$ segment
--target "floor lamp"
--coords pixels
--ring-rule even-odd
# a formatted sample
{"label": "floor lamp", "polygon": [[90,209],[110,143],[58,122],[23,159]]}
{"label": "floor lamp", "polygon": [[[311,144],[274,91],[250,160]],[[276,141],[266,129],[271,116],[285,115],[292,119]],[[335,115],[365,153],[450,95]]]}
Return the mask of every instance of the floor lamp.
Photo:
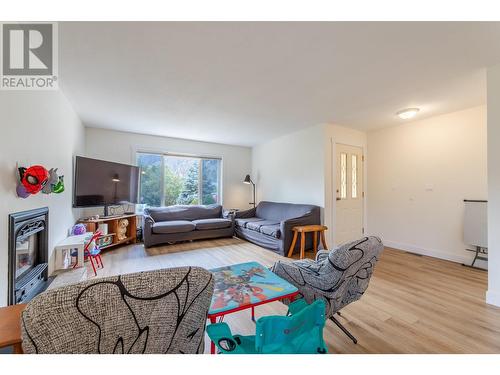
{"label": "floor lamp", "polygon": [[252,204],[255,209],[256,205],[256,186],[255,184],[250,177],[251,176],[247,174],[243,182],[246,184],[252,184],[253,188],[253,202],[249,203]]}

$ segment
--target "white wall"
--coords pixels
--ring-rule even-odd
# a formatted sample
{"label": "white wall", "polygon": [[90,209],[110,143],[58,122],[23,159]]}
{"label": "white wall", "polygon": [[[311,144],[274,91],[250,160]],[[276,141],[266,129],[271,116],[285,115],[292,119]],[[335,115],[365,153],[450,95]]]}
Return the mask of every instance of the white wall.
{"label": "white wall", "polygon": [[322,207],[322,221],[330,228],[327,232],[327,243],[335,243],[334,235],[335,213],[334,187],[336,183],[336,162],[334,164],[335,144],[339,143],[362,147],[366,150],[366,133],[337,125],[331,124],[320,124],[277,138],[253,148],[252,157],[253,176],[257,184],[257,201],[264,200],[283,202],[314,204]]}
{"label": "white wall", "polygon": [[252,149],[252,178],[257,184],[257,202],[264,200],[270,201],[294,203],[313,204],[324,207],[325,178],[324,173],[324,143],[325,129],[324,125],[318,125],[277,138],[263,144],[256,146]]}
{"label": "white wall", "polygon": [[[70,105],[60,91],[0,91],[1,134],[0,165],[0,306],[7,305],[8,265],[8,214],[26,210],[49,206],[49,252],[50,260],[48,272],[52,272],[53,264],[52,251],[55,244],[66,237],[68,229],[74,224],[75,220],[72,209],[72,194],[73,156],[84,152],[84,136],[83,127]],[[57,166],[58,172],[65,175],[65,191],[61,194],[37,194],[24,199],[18,198],[16,194],[16,163],[25,166],[40,164],[48,168]]]}
{"label": "white wall", "polygon": [[463,218],[464,206],[463,199],[487,199],[487,154],[486,107],[481,106],[420,121],[410,122],[400,126],[374,131],[368,133],[368,189],[366,194],[368,205],[368,232],[382,237],[386,245],[405,250],[459,262],[470,261],[472,255],[464,250],[466,246],[463,242]]}
{"label": "white wall", "polygon": [[136,163],[136,151],[169,152],[202,156],[210,156],[221,157],[223,168],[222,175],[223,205],[227,208],[234,208],[247,209],[252,198],[249,186],[242,183],[245,175],[251,172],[251,151],[250,147],[233,146],[220,144],[146,135],[87,127],[85,132],[86,136],[86,156],[111,161],[132,164]]}
{"label": "white wall", "polygon": [[500,202],[500,65],[487,69],[487,109],[488,156],[488,244],[489,248],[488,261],[488,291],[486,297],[488,303],[500,306]]}

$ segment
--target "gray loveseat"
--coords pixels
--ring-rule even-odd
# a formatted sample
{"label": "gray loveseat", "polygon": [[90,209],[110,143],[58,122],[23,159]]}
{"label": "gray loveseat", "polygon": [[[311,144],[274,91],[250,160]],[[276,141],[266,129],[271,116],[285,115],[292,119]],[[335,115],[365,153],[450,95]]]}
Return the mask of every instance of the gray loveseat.
{"label": "gray loveseat", "polygon": [[[255,208],[248,210],[236,212],[235,217],[235,232],[236,236],[249,241],[285,256],[291,244],[293,235],[292,230],[293,226],[316,224],[320,224],[320,207],[313,205],[297,204],[262,201]],[[312,238],[308,238],[305,245],[309,248],[312,247]],[[299,248],[298,242],[295,249]]]}
{"label": "gray loveseat", "polygon": [[218,205],[211,205],[207,206],[197,205],[188,205],[184,206],[175,206],[152,208],[147,208],[144,210],[143,231],[144,246],[148,247],[159,244],[190,240],[233,236],[234,230],[234,219],[233,215],[222,211],[222,206]]}

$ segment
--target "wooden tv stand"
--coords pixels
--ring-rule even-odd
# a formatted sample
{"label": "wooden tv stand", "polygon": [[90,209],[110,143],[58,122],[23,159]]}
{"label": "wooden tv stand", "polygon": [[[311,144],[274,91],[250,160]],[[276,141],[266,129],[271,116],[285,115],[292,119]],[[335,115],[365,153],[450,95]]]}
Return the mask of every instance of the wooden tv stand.
{"label": "wooden tv stand", "polygon": [[[77,222],[84,224],[88,232],[95,232],[98,228],[99,224],[108,224],[108,234],[101,237],[104,237],[112,235],[114,240],[110,244],[105,246],[101,246],[101,249],[107,249],[116,246],[124,244],[133,244],[137,242],[137,214],[126,214],[124,215],[115,215],[111,217],[100,217],[99,219],[89,220],[80,220]],[[118,231],[118,224],[121,219],[127,219],[129,223],[126,234],[127,236],[125,239],[119,240],[117,235]]]}

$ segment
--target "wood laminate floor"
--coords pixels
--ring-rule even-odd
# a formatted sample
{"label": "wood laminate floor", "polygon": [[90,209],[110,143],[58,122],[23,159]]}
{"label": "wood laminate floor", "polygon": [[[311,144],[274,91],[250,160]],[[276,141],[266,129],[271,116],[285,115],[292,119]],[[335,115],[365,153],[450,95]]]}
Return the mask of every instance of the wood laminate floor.
{"label": "wood laminate floor", "polygon": [[[368,290],[361,299],[342,310],[341,322],[358,338],[358,345],[354,344],[329,320],[326,326],[325,337],[330,353],[500,353],[500,309],[486,304],[484,298],[487,286],[487,272],[464,267],[455,263],[386,248],[377,265]],[[107,251],[103,255],[104,269],[99,271],[99,277],[176,266],[192,265],[210,268],[256,260],[267,266],[272,265],[280,256],[247,242],[234,238],[191,242],[145,249],[142,244],[131,245]],[[253,334],[255,329],[248,310],[229,315],[224,319],[236,334]],[[84,268],[63,272],[56,277],[51,288],[94,277],[89,264]],[[255,308],[257,316],[286,313],[286,307],[277,302]],[[206,339],[206,353],[210,343]]]}

